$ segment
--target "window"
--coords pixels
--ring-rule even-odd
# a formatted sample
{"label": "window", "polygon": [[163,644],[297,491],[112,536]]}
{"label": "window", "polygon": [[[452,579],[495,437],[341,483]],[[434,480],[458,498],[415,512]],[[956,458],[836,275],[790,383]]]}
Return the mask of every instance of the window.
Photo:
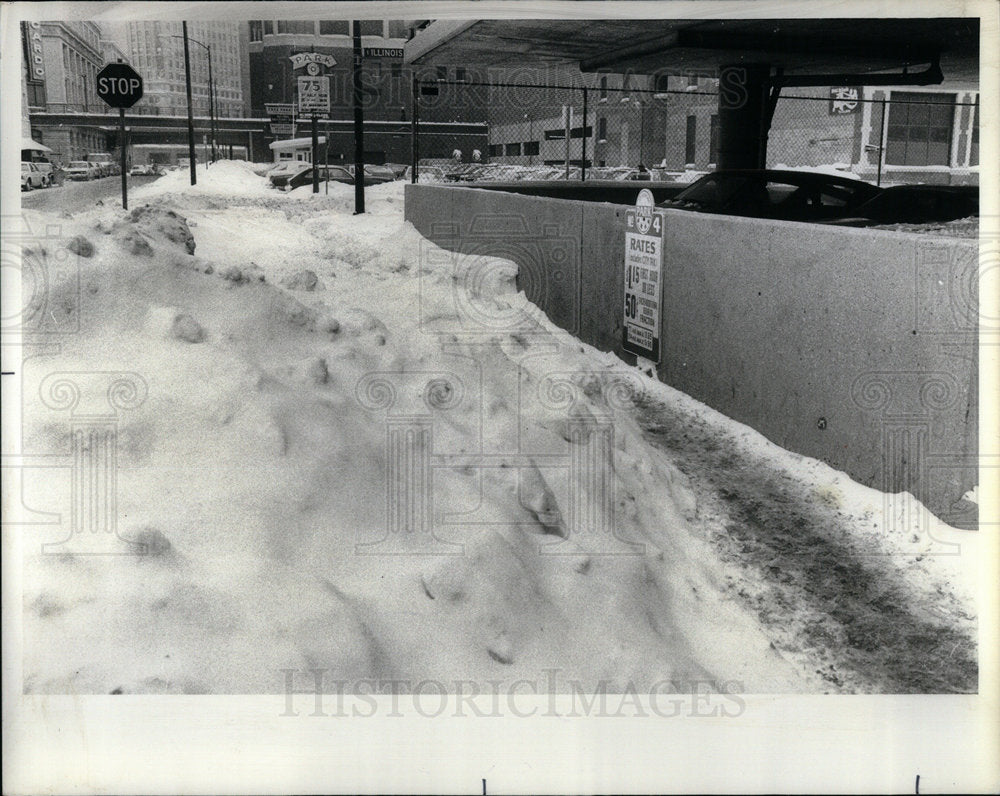
{"label": "window", "polygon": [[320,21],[320,35],[350,35],[350,23],[347,21],[341,21]]}
{"label": "window", "polygon": [[436,80],[448,80],[448,71],[446,66],[438,66],[435,70]]}
{"label": "window", "polygon": [[263,27],[261,21],[249,21],[249,41],[261,41],[263,36]]}
{"label": "window", "polygon": [[455,80],[459,82],[465,82],[468,80],[467,73],[466,69],[461,67],[456,67],[455,72]]}
{"label": "window", "polygon": [[608,81],[606,76],[602,76],[600,80],[600,101],[606,101],[607,97]]}
{"label": "window", "polygon": [[693,115],[688,115],[686,122],[685,159],[685,163],[696,163],[696,140],[697,118]]}
{"label": "window", "polygon": [[886,138],[886,164],[912,166],[949,165],[954,115],[954,95],[945,93],[905,92],[892,91],[890,100]]}
{"label": "window", "polygon": [[505,151],[506,156],[517,156],[521,155],[521,144],[518,142],[506,144]]}
{"label": "window", "polygon": [[274,35],[274,23],[271,21],[263,21],[263,31],[264,35]]}
{"label": "window", "polygon": [[598,122],[598,139],[603,142],[607,140],[607,119],[604,117],[599,117]]}
{"label": "window", "polygon": [[503,149],[503,144],[490,144],[488,150],[490,156],[498,156],[502,155]]}
{"label": "window", "polygon": [[29,106],[37,107],[45,105],[44,83],[29,83],[27,85],[28,100]]}
{"label": "window", "polygon": [[390,73],[393,78],[397,78],[402,77],[402,64],[399,62],[391,62],[390,67]]}
{"label": "window", "polygon": [[315,33],[315,24],[311,21],[286,20],[277,22],[277,33],[284,34],[310,35]]}
{"label": "window", "polygon": [[712,114],[710,118],[710,146],[709,163],[718,163],[719,145],[719,119],[717,114]]}
{"label": "window", "polygon": [[364,36],[383,36],[383,32],[384,28],[382,20],[360,20],[360,33]]}
{"label": "window", "polygon": [[697,75],[688,75],[687,86],[689,88],[698,88],[698,79]]}
{"label": "window", "polygon": [[557,128],[555,129],[545,130],[543,134],[545,140],[565,140],[565,128]]}
{"label": "window", "polygon": [[584,131],[584,127],[575,127],[571,129],[571,138],[584,138],[582,137],[590,138],[593,134],[593,128],[588,125]]}
{"label": "window", "polygon": [[523,143],[523,154],[527,156],[535,156],[539,155],[540,145],[538,141],[529,141]]}

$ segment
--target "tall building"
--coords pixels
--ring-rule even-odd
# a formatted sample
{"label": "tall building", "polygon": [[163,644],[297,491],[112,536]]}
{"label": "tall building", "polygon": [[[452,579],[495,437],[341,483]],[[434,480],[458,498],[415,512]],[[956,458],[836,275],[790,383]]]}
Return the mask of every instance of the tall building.
{"label": "tall building", "polygon": [[[103,65],[102,32],[97,24],[87,21],[22,22],[23,53],[27,69],[25,91],[29,111],[45,111],[60,113],[102,112],[107,107],[95,94],[96,75]],[[106,151],[113,145],[114,136],[93,125],[60,124],[52,126],[32,126],[31,138],[53,150],[53,159],[64,162],[85,157],[89,152]]]}
{"label": "tall building", "polygon": [[[144,78],[144,96],[142,101],[131,110],[135,113],[157,115],[185,115],[187,111],[184,52],[181,21],[129,21],[122,26],[120,42],[129,56],[129,62]],[[192,22],[188,23],[189,51],[193,107],[195,115],[208,116],[210,108],[209,83],[209,47],[211,56],[211,75],[214,86],[215,112],[217,119],[245,116],[243,85],[243,64],[246,59],[246,47],[238,22]]]}

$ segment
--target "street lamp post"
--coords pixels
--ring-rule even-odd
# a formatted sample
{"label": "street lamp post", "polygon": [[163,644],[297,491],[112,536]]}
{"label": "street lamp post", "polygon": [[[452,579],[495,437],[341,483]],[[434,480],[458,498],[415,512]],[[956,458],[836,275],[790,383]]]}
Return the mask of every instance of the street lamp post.
{"label": "street lamp post", "polygon": [[[211,145],[211,163],[216,161],[216,135],[215,98],[211,46],[187,36],[186,21],[184,25],[184,36],[178,36],[174,35],[170,38],[183,38],[185,43],[185,52],[187,52],[188,42],[196,44],[205,49],[207,53],[208,61],[209,101]],[[186,77],[190,86],[190,66],[186,57],[185,63]]]}
{"label": "street lamp post", "polygon": [[182,23],[184,50],[185,76],[188,123],[189,154],[190,178],[191,185],[196,185],[196,156],[194,138],[192,95],[189,49],[189,41],[187,33],[187,24],[185,20]]}

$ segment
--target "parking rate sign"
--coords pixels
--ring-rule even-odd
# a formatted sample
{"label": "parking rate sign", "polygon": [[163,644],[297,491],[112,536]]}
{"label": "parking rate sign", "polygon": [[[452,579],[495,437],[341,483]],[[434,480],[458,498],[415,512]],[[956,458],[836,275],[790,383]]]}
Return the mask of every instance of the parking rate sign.
{"label": "parking rate sign", "polygon": [[330,114],[330,91],[329,76],[306,76],[298,78],[298,91],[299,111],[301,115],[319,115]]}
{"label": "parking rate sign", "polygon": [[626,217],[624,272],[624,304],[623,349],[658,363],[660,356],[660,309],[664,216],[661,212],[652,211],[651,217],[639,219],[637,210],[627,210]]}

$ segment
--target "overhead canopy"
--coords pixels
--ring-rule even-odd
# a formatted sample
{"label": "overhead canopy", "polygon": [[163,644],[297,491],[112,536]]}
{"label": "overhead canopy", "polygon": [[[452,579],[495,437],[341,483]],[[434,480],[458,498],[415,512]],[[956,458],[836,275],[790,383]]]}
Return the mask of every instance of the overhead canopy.
{"label": "overhead canopy", "polygon": [[964,64],[965,78],[977,78],[979,25],[977,18],[871,18],[857,19],[801,18],[797,19],[609,20],[579,19],[513,19],[433,22],[405,45],[405,61],[414,64],[452,64],[514,67],[559,62],[577,63],[582,71],[661,73],[717,70],[722,64],[767,63],[791,73],[861,73],[926,64],[939,55],[946,61]]}
{"label": "overhead canopy", "polygon": [[[302,137],[296,138],[273,141],[268,147],[272,150],[277,151],[289,149],[296,149],[311,146],[312,141],[311,137]],[[326,144],[326,136],[318,136],[318,145]]]}
{"label": "overhead canopy", "polygon": [[23,138],[21,150],[28,150],[39,151],[45,153],[51,153],[53,150],[29,138]]}

